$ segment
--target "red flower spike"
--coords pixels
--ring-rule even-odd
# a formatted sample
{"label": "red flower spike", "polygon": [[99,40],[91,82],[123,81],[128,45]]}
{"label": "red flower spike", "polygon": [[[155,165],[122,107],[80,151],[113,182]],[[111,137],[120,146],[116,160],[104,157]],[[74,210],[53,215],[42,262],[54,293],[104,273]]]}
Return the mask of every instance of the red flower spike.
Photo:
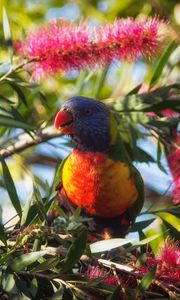
{"label": "red flower spike", "polygon": [[167,239],[164,245],[160,250],[159,256],[156,258],[149,256],[145,264],[137,269],[136,272],[137,273],[145,275],[146,273],[150,271],[152,267],[156,265],[157,267],[156,274],[161,281],[164,282],[171,284],[176,284],[180,282],[180,267],[179,269],[180,261],[180,249],[179,244],[174,242],[173,240]]}
{"label": "red flower spike", "polygon": [[179,267],[180,265],[180,249],[179,245],[172,240],[168,239],[167,239],[164,245],[161,250],[158,258],[159,260],[159,264],[166,268],[173,267]]}
{"label": "red flower spike", "polygon": [[91,28],[85,23],[77,25],[73,23],[69,23],[60,21],[53,21],[33,32],[27,36],[26,40],[15,44],[15,49],[17,53],[28,60],[33,61],[31,65],[33,72],[33,77],[38,80],[50,74],[61,72],[66,72],[75,69],[79,70],[88,67],[92,68],[110,63],[117,60],[128,60],[133,61],[142,56],[150,58],[159,53],[165,41],[165,34],[162,32],[165,27],[165,22],[161,21],[156,18],[150,18],[146,20],[136,20],[128,18],[115,21],[114,23],[102,26],[97,30]]}
{"label": "red flower spike", "polygon": [[114,285],[114,286],[118,285],[117,279],[112,275],[110,277],[107,272],[100,268],[101,267],[89,265],[88,268],[87,272],[86,273],[86,277],[89,279],[95,279],[99,277],[106,277],[108,274],[108,278],[105,278],[102,282],[105,284],[110,285]]}
{"label": "red flower spike", "polygon": [[180,143],[178,147],[178,148],[172,150],[172,151],[167,157],[170,169],[173,176],[173,182],[174,188],[172,193],[173,197],[173,203],[175,204],[179,204],[180,202]]}
{"label": "red flower spike", "polygon": [[25,243],[23,247],[26,254],[27,253],[29,252],[29,246],[26,242],[26,245]]}

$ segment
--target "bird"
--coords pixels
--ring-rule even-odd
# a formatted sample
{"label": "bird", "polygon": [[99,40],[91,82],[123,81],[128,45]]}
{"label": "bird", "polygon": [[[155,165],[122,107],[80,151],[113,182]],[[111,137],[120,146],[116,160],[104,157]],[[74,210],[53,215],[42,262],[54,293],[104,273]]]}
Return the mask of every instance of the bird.
{"label": "bird", "polygon": [[55,118],[55,128],[62,134],[69,135],[75,147],[62,164],[59,184],[57,188],[61,206],[66,202],[66,206],[73,208],[80,206],[84,214],[92,218],[97,229],[105,238],[114,237],[121,237],[125,235],[134,223],[137,216],[141,210],[144,202],[144,185],[143,180],[139,172],[133,165],[131,160],[128,155],[121,137],[118,130],[118,123],[113,111],[102,101],[87,97],[79,96],[74,96],[63,103]]}

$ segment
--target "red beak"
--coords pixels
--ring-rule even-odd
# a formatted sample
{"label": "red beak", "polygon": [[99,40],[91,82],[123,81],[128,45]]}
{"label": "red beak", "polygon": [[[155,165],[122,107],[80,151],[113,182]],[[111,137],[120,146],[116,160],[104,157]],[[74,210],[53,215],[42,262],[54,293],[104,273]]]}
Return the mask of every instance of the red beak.
{"label": "red beak", "polygon": [[72,128],[73,118],[71,114],[71,113],[61,110],[57,113],[57,114],[55,118],[55,125],[56,129],[60,130],[61,132],[69,134],[72,133]]}

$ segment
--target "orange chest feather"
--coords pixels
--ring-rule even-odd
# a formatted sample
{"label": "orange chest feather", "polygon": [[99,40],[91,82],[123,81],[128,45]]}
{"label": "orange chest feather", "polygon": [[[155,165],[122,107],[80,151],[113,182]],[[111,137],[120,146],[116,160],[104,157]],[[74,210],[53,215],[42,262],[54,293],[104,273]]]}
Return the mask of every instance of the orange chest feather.
{"label": "orange chest feather", "polygon": [[79,152],[78,150],[74,150],[67,159],[63,167],[62,178],[63,187],[70,201],[74,204],[81,207],[90,215],[106,217],[110,217],[122,214],[125,211],[137,200],[137,190],[133,180],[132,179],[128,166],[124,162],[118,161],[114,161],[108,158],[106,154],[98,152],[94,153],[90,152]]}

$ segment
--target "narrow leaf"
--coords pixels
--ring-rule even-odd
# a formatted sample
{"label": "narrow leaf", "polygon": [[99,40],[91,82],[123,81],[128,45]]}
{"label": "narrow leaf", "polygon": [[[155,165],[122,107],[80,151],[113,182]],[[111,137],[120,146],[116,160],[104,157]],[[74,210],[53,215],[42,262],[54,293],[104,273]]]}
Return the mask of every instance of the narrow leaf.
{"label": "narrow leaf", "polygon": [[59,263],[59,259],[56,257],[52,257],[48,259],[47,259],[43,262],[41,263],[30,271],[34,272],[42,272],[48,270],[49,270],[54,267]]}
{"label": "narrow leaf", "polygon": [[168,223],[172,226],[179,232],[180,232],[180,223],[179,218],[172,214],[167,212],[159,212],[155,214],[157,215],[162,219]]}
{"label": "narrow leaf", "polygon": [[151,80],[150,84],[150,88],[154,86],[157,82],[161,75],[165,65],[166,65],[167,62],[171,54],[175,49],[176,48],[176,44],[173,40],[173,42],[171,42],[167,49],[162,55],[159,60],[156,66],[153,74]]}
{"label": "narrow leaf", "polygon": [[142,85],[142,83],[138,85],[131,90],[127,95],[128,96],[135,94],[137,94],[139,91]]}
{"label": "narrow leaf", "polygon": [[151,236],[140,241],[136,241],[132,243],[134,244],[126,250],[128,251],[131,251],[137,248],[137,247],[145,245],[158,238],[163,234],[161,233],[157,234],[155,234]]}
{"label": "narrow leaf", "polygon": [[111,296],[108,297],[107,300],[119,300],[120,298],[120,288],[118,285],[114,290],[114,291]]}
{"label": "narrow leaf", "polygon": [[116,239],[111,239],[99,241],[91,244],[90,247],[91,252],[94,253],[98,253],[111,250],[112,249],[125,245],[129,243],[131,243],[136,239],[132,238],[124,238],[126,239],[118,238],[114,238]]}
{"label": "narrow leaf", "polygon": [[34,182],[34,194],[36,199],[36,203],[39,211],[39,216],[43,222],[44,221],[46,220],[47,222],[47,217],[45,207],[43,202],[42,199],[40,192],[37,185]]}
{"label": "narrow leaf", "polygon": [[12,203],[19,216],[21,217],[22,212],[21,207],[20,201],[12,178],[7,165],[5,161],[1,156],[0,158],[1,162],[3,171],[4,180],[6,188]]}
{"label": "narrow leaf", "polygon": [[31,194],[24,207],[22,214],[21,221],[20,225],[22,226],[26,223],[29,212],[31,206],[32,200],[32,194]]}
{"label": "narrow leaf", "polygon": [[4,227],[0,222],[0,239],[4,244],[4,245],[8,244],[6,243],[7,239],[6,234],[4,228]]}
{"label": "narrow leaf", "polygon": [[59,300],[63,299],[64,290],[63,286],[61,282],[59,282],[59,288],[58,289],[50,299],[51,300]]}
{"label": "narrow leaf", "polygon": [[12,87],[17,94],[17,95],[19,99],[26,107],[28,106],[26,98],[22,90],[19,86],[20,85],[18,85],[13,82],[8,82],[11,87],[12,85]]}
{"label": "narrow leaf", "polygon": [[6,42],[6,44],[7,46],[12,48],[12,44],[11,33],[10,29],[9,22],[7,14],[5,7],[3,7],[3,27],[4,35]]}
{"label": "narrow leaf", "polygon": [[142,279],[140,283],[138,288],[140,291],[144,291],[148,289],[151,284],[155,274],[156,270],[156,266],[154,266],[151,271],[148,272]]}
{"label": "narrow leaf", "polygon": [[157,148],[157,162],[159,169],[163,172],[167,174],[167,172],[163,166],[161,162],[162,150],[162,145],[158,139]]}
{"label": "narrow leaf", "polygon": [[32,126],[28,124],[17,120],[6,116],[0,115],[0,125],[10,127],[20,128],[29,130],[33,130],[36,129]]}
{"label": "narrow leaf", "polygon": [[156,218],[151,218],[151,219],[139,222],[137,222],[132,226],[131,231],[132,232],[138,231],[142,230],[150,225],[155,219]]}
{"label": "narrow leaf", "polygon": [[87,232],[85,231],[84,230],[74,242],[71,246],[68,252],[66,257],[63,262],[63,264],[62,271],[64,272],[72,268],[74,265],[80,258],[84,252],[86,246],[87,236]]}
{"label": "narrow leaf", "polygon": [[28,266],[35,262],[40,258],[44,256],[46,253],[46,251],[36,251],[38,252],[33,252],[21,255],[21,256],[17,258],[11,263],[10,268],[14,271],[20,271],[24,269]]}

